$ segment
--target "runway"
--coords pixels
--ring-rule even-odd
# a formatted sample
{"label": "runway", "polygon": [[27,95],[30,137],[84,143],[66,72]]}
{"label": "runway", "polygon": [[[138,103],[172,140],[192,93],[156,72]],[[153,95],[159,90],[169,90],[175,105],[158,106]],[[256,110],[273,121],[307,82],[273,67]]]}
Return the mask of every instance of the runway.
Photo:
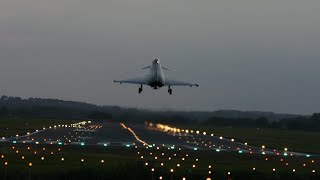
{"label": "runway", "polygon": [[191,130],[177,131],[177,129],[171,128],[162,129],[161,126],[147,124],[128,124],[126,125],[131,131],[123,127],[121,123],[115,122],[105,122],[101,123],[87,123],[83,125],[73,127],[68,125],[45,128],[36,132],[32,132],[26,135],[7,139],[7,141],[11,141],[17,143],[55,144],[68,145],[97,146],[111,147],[118,147],[143,146],[144,143],[150,146],[163,146],[171,148],[180,148],[185,150],[198,151],[210,151],[221,152],[219,151],[236,152],[242,154],[256,154],[282,156],[302,156],[306,157],[315,156],[319,156],[316,154],[310,154],[265,148],[252,146],[244,142],[237,142],[233,139],[229,139],[211,134],[208,132],[198,132]]}

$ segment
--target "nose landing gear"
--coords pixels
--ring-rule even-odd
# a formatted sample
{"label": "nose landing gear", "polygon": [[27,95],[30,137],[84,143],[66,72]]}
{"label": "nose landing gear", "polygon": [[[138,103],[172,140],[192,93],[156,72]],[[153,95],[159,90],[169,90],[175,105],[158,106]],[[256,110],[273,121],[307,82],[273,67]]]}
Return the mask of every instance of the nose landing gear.
{"label": "nose landing gear", "polygon": [[143,88],[142,83],[139,89],[139,93],[140,95],[143,90]]}
{"label": "nose landing gear", "polygon": [[168,92],[171,96],[172,94],[172,90],[170,86],[169,87]]}

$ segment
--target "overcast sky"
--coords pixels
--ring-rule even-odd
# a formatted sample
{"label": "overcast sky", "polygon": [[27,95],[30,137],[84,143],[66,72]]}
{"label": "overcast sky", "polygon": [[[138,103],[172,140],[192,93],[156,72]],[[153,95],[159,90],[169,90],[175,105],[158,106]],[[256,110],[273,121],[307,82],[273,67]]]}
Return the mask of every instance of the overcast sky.
{"label": "overcast sky", "polygon": [[[67,100],[81,101],[103,105],[118,105],[128,107],[159,109],[194,110],[208,110],[227,109],[272,111],[284,113],[294,113],[309,114],[320,111],[320,0],[198,0],[46,0],[5,0],[0,2],[0,94],[24,97],[57,98]],[[138,95],[138,87],[134,85],[115,85],[112,80],[143,76],[147,71],[139,69],[150,64],[154,57],[160,58],[162,65],[174,70],[167,76],[199,83],[200,88],[174,88],[174,95],[169,96],[165,87],[157,91],[145,87],[142,95]]]}

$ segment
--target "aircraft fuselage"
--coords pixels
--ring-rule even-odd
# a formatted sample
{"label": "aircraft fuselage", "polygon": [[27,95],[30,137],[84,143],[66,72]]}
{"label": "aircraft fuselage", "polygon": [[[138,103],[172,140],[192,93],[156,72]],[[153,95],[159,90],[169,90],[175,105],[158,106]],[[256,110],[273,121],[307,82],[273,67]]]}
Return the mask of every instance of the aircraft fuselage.
{"label": "aircraft fuselage", "polygon": [[157,59],[156,58],[153,62],[151,68],[150,66],[150,71],[148,79],[148,83],[152,88],[157,89],[160,87],[164,86],[165,82],[165,79],[162,67],[161,66],[160,61]]}

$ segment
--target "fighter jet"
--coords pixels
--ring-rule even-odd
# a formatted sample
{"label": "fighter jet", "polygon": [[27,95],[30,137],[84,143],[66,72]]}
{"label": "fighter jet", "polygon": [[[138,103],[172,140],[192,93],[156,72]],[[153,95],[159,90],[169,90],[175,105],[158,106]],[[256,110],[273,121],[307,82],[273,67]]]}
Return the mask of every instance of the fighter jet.
{"label": "fighter jet", "polygon": [[151,66],[148,66],[141,69],[150,69],[149,73],[146,77],[142,78],[138,78],[125,80],[114,80],[114,84],[115,83],[125,84],[123,83],[132,84],[136,84],[140,85],[139,90],[138,89],[139,95],[143,90],[143,85],[147,85],[153,88],[153,89],[157,89],[162,87],[164,86],[168,86],[168,92],[171,96],[172,94],[172,88],[170,87],[177,86],[188,86],[192,87],[194,86],[198,87],[199,85],[195,83],[191,83],[182,81],[172,80],[165,78],[163,69],[164,70],[168,70],[168,69],[161,66],[160,61],[159,59],[154,59]]}

